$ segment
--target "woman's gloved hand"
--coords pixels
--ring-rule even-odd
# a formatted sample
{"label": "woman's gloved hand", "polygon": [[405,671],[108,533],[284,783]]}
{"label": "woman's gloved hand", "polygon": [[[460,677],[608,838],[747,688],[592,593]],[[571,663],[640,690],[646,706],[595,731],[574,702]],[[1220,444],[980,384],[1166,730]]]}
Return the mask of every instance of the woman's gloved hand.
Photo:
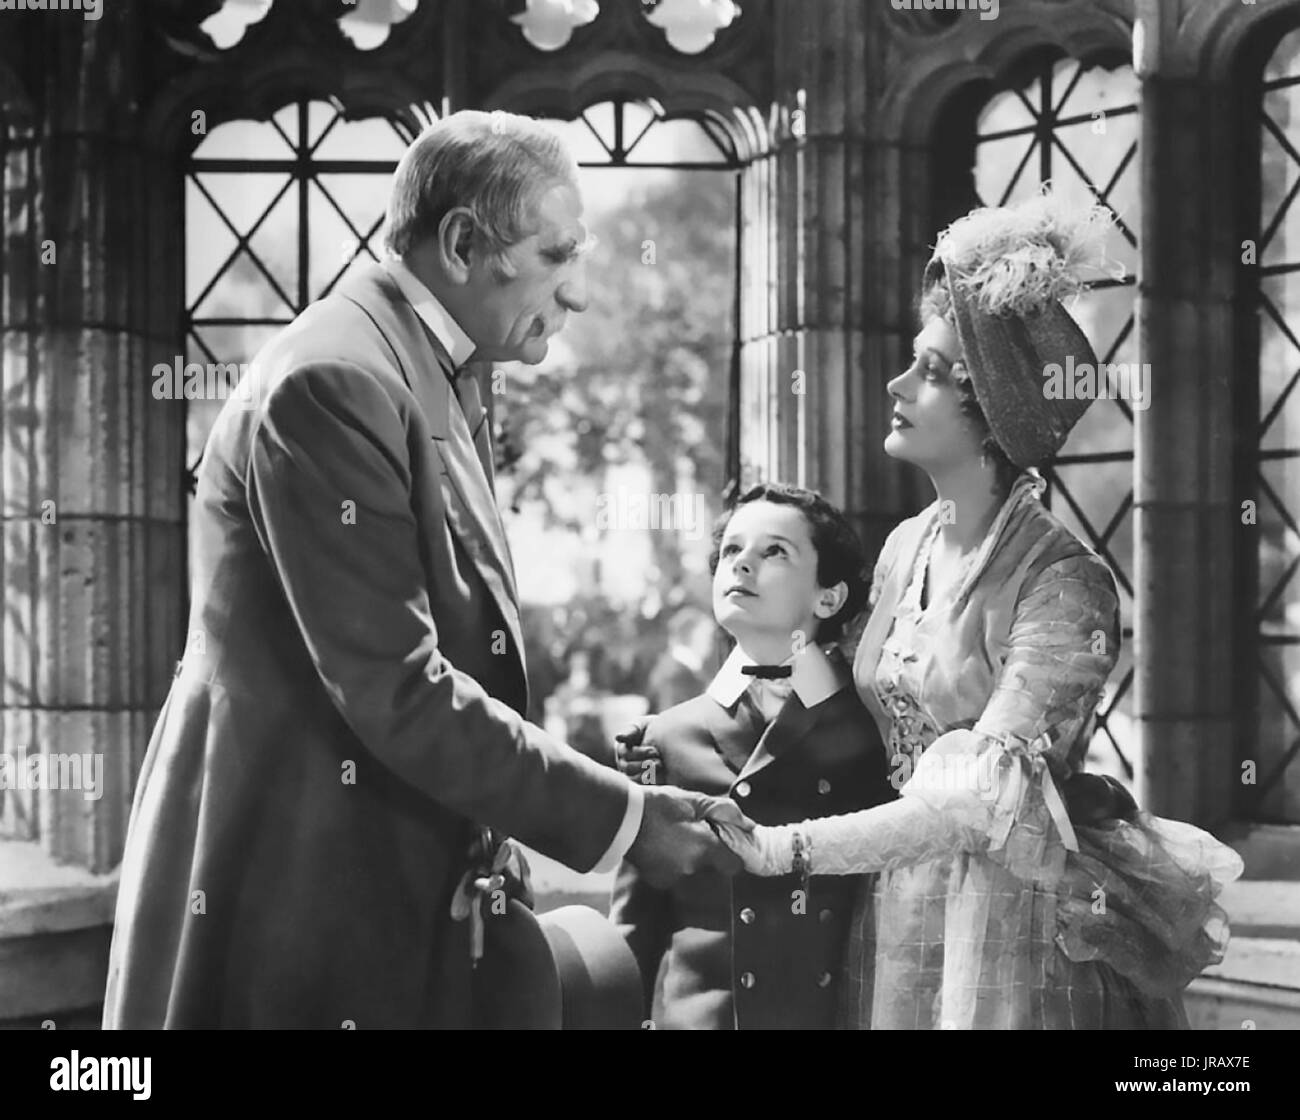
{"label": "woman's gloved hand", "polygon": [[[709,813],[705,817],[722,840],[741,860],[745,870],[751,874],[768,877],[788,874],[793,868],[793,838],[795,830],[794,826],[777,826],[771,827],[754,825],[741,815],[741,820],[751,827],[745,828],[728,815]],[[734,807],[734,803],[728,800],[723,803]]]}

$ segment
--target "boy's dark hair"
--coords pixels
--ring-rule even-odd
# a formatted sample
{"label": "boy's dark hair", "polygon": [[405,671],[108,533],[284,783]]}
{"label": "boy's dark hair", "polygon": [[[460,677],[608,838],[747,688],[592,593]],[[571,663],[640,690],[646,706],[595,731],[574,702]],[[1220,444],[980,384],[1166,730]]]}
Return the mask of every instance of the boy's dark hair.
{"label": "boy's dark hair", "polygon": [[869,585],[865,572],[865,555],[860,539],[845,515],[817,492],[777,482],[769,482],[752,486],[718,517],[713,526],[709,567],[710,575],[715,573],[719,561],[721,542],[730,519],[742,505],[757,501],[794,506],[801,511],[809,526],[811,539],[818,557],[816,578],[820,587],[827,588],[844,581],[848,590],[846,601],[837,613],[819,621],[814,639],[819,645],[838,640],[847,624],[857,616],[867,601]]}

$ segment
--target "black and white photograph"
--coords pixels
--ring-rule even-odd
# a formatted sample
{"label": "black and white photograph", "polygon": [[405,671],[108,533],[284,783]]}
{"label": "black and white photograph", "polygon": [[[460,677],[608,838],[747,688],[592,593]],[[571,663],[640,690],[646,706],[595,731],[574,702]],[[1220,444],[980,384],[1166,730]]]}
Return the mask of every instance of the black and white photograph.
{"label": "black and white photograph", "polygon": [[[23,1074],[39,1093],[163,1100],[164,1031],[227,1031],[219,1046],[257,1051],[243,1031],[1114,1031],[1079,1100],[1250,1093],[1262,1032],[1300,1029],[1300,0],[0,0],[0,584],[0,1027],[46,1046]],[[881,1039],[863,1054],[911,1063],[912,1044]]]}

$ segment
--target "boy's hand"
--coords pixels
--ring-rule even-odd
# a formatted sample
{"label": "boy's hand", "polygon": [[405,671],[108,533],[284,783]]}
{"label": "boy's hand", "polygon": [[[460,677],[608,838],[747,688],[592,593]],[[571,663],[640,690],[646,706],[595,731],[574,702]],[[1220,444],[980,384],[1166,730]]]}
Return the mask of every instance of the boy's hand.
{"label": "boy's hand", "polygon": [[648,717],[637,722],[615,736],[615,748],[617,767],[625,776],[643,785],[665,785],[662,773],[662,759],[655,747],[642,745],[645,732],[649,721]]}

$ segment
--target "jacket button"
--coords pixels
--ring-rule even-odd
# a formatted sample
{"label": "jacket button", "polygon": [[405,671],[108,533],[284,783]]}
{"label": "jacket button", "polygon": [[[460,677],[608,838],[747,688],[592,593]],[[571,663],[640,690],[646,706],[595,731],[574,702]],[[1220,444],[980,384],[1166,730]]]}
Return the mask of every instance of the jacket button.
{"label": "jacket button", "polygon": [[755,912],[752,908],[746,907],[740,911],[739,916],[741,922],[747,925],[752,924],[756,917]]}
{"label": "jacket button", "polygon": [[817,983],[820,988],[825,988],[829,986],[832,980],[831,972],[823,972],[818,978]]}
{"label": "jacket button", "polygon": [[751,972],[745,972],[741,974],[740,979],[741,986],[747,989],[753,988],[755,984],[755,975]]}
{"label": "jacket button", "polygon": [[824,795],[828,794],[831,789],[831,785],[829,781],[825,779],[820,779],[817,784],[817,789],[819,794]]}
{"label": "jacket button", "polygon": [[748,797],[751,792],[751,787],[747,781],[740,781],[735,788],[735,793],[740,797]]}
{"label": "jacket button", "polygon": [[819,914],[819,921],[824,924],[829,923],[833,917],[833,912],[829,909],[822,909]]}

